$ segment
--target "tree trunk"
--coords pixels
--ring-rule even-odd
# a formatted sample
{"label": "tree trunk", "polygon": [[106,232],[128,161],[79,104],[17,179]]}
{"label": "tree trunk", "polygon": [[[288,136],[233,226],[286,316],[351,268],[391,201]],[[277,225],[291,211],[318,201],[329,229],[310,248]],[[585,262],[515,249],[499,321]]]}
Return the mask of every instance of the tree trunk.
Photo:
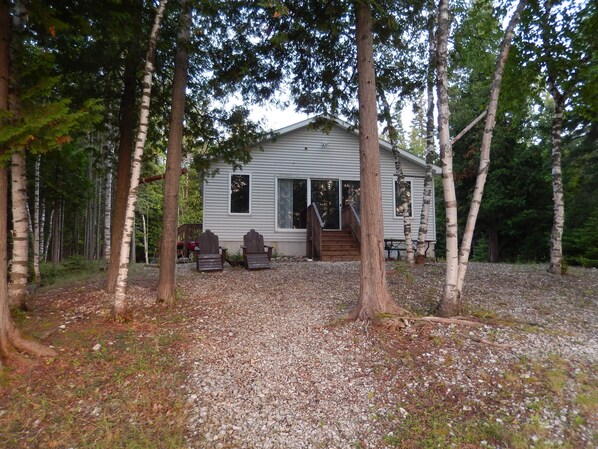
{"label": "tree trunk", "polygon": [[375,79],[373,54],[372,19],[370,7],[367,2],[355,2],[357,23],[356,27],[359,117],[360,165],[361,200],[362,208],[360,290],[358,305],[349,313],[349,318],[378,321],[380,313],[406,313],[397,304],[391,296],[387,286],[384,257],[382,209],[380,178],[380,152],[378,140]]}
{"label": "tree trunk", "polygon": [[143,231],[144,254],[144,259],[146,264],[149,264],[149,260],[148,235],[148,223],[146,222],[146,218],[144,214],[141,214]]}
{"label": "tree trunk", "polygon": [[119,258],[119,263],[115,294],[114,313],[117,319],[123,319],[126,314],[126,289],[128,277],[129,260],[134,221],[135,207],[142,158],[147,135],[151,94],[152,79],[154,68],[154,57],[161,21],[167,0],[161,0],[155,18],[153,26],[151,31],[144,72],[139,126],[131,170],[131,176],[125,213],[125,218]]}
{"label": "tree trunk", "polygon": [[[115,293],[119,267],[118,262],[120,258],[127,200],[130,184],[132,155],[134,147],[134,135],[136,120],[136,112],[135,105],[136,101],[137,71],[140,58],[139,43],[141,37],[139,31],[130,42],[126,57],[123,78],[123,90],[121,98],[120,107],[118,159],[116,175],[114,205],[111,226],[111,244],[106,287],[107,292],[111,294]],[[143,7],[142,3],[136,2],[139,12],[138,21],[141,25]]]}
{"label": "tree trunk", "polygon": [[109,149],[106,156],[106,176],[104,188],[104,201],[105,205],[104,212],[103,241],[104,245],[103,256],[106,261],[110,261],[111,245],[111,229],[112,199],[112,163],[111,158],[113,150]]}
{"label": "tree trunk", "polygon": [[448,39],[450,24],[448,5],[448,0],[440,0],[437,41],[437,85],[438,107],[438,127],[442,172],[442,182],[444,198],[446,222],[446,267],[444,288],[438,311],[441,316],[451,316],[459,314],[461,307],[460,297],[457,283],[459,266],[458,253],[458,237],[457,204],[454,179],[453,164],[453,152],[450,138],[449,121],[450,113],[449,109],[447,61],[448,45]]}
{"label": "tree trunk", "polygon": [[515,27],[528,0],[520,0],[517,7],[510,20],[504,35],[494,73],[485,123],[485,127],[480,150],[480,160],[476,182],[459,254],[459,270],[457,287],[460,295],[461,294],[467,269],[473,236],[489,168],[491,143],[496,120],[496,115],[502,78],[511,45]]}
{"label": "tree trunk", "polygon": [[178,218],[179,188],[182,156],[183,120],[184,119],[186,90],[188,71],[188,55],[187,48],[189,43],[191,19],[191,5],[190,1],[183,1],[181,8],[180,29],[177,42],[177,49],[175,59],[171,114],[170,121],[167,159],[164,188],[163,228],[160,249],[160,262],[158,292],[158,301],[164,301],[171,306],[175,301],[176,264],[176,253]]}
{"label": "tree trunk", "polygon": [[553,3],[549,0],[545,4],[545,10],[543,16],[542,42],[546,58],[547,85],[554,102],[554,115],[552,123],[552,152],[551,159],[552,165],[553,215],[553,225],[551,233],[551,243],[549,273],[563,275],[562,237],[563,233],[565,216],[561,161],[562,129],[566,98],[565,92],[560,92],[557,83],[557,70],[551,59],[551,54],[554,50],[551,45],[550,28],[550,16]]}
{"label": "tree trunk", "polygon": [[35,163],[34,186],[34,220],[33,243],[33,263],[34,275],[36,284],[41,283],[40,262],[41,227],[40,224],[40,177],[41,155],[37,155]]}
{"label": "tree trunk", "polygon": [[552,124],[552,178],[553,200],[553,225],[551,235],[551,243],[550,262],[548,272],[555,274],[563,275],[562,237],[564,226],[564,214],[565,216],[561,160],[562,128],[565,102],[564,96],[559,93],[555,86],[551,86],[551,93],[555,101],[555,109]]}
{"label": "tree trunk", "polygon": [[[0,367],[4,364],[5,360],[13,355],[15,351],[23,351],[42,356],[52,356],[57,355],[54,351],[29,339],[24,339],[16,328],[10,314],[8,298],[7,266],[8,247],[7,249],[8,235],[8,170],[5,165],[0,165],[0,274],[0,323]],[[10,68],[9,45],[11,25],[9,5],[8,0],[0,0],[0,112],[5,113],[9,111],[9,76]],[[0,149],[0,156],[4,155],[6,149]],[[3,124],[4,118],[0,118],[0,124]]]}
{"label": "tree trunk", "polygon": [[399,190],[400,205],[402,210],[402,215],[404,226],[404,237],[406,245],[406,258],[407,262],[411,267],[414,263],[414,251],[411,233],[411,222],[409,206],[411,199],[411,190],[408,183],[406,182],[402,166],[400,152],[398,146],[397,132],[392,119],[390,105],[384,93],[383,89],[379,89],[380,96],[383,106],[383,115],[386,121],[390,139],[392,153],[393,153],[395,168]]}
{"label": "tree trunk", "polygon": [[26,174],[26,166],[24,150],[13,151],[11,158],[11,180],[12,186],[11,190],[12,204],[13,232],[13,240],[12,263],[10,274],[9,298],[11,306],[19,306],[23,311],[27,309],[26,303],[27,289],[28,261],[28,235],[27,191]]}
{"label": "tree trunk", "polygon": [[497,229],[493,227],[488,229],[488,252],[490,262],[495,263],[499,262],[500,258],[499,254],[498,233]]}
{"label": "tree trunk", "polygon": [[422,205],[418,235],[417,245],[416,264],[425,264],[426,238],[428,230],[429,213],[432,201],[433,181],[434,130],[434,85],[436,65],[434,30],[436,24],[435,3],[430,1],[429,9],[428,38],[429,42],[428,51],[427,92],[426,138],[426,149],[425,153],[426,167],[424,181]]}

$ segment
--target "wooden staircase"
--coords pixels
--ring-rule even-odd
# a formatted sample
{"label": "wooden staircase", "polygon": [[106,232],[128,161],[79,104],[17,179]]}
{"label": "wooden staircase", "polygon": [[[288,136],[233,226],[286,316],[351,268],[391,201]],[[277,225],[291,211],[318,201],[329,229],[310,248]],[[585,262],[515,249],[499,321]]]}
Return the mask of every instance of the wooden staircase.
{"label": "wooden staircase", "polygon": [[353,236],[350,229],[338,230],[328,230],[324,229],[322,233],[322,244],[320,261],[355,261],[360,260],[360,244]]}

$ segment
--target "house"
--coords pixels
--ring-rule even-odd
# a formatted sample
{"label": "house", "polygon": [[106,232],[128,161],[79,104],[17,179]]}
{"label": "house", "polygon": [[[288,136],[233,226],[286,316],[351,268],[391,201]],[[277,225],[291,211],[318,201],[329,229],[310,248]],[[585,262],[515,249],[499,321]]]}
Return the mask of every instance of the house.
{"label": "house", "polygon": [[[348,256],[324,257],[317,251],[311,251],[312,229],[307,229],[312,222],[308,208],[312,202],[316,202],[325,237],[338,239],[337,245],[345,245],[348,252],[352,237],[342,235],[349,219],[341,211],[343,205],[351,204],[358,215],[360,206],[359,197],[360,176],[358,131],[339,119],[334,119],[331,128],[325,131],[312,127],[315,119],[311,118],[276,131],[275,137],[264,141],[251,150],[252,160],[241,169],[236,171],[224,162],[217,162],[211,167],[218,169],[217,174],[203,183],[203,228],[213,230],[220,238],[221,245],[234,254],[240,247],[245,233],[252,228],[264,235],[264,242],[273,246],[276,255],[307,256],[331,260],[343,260],[355,258]],[[381,179],[385,238],[404,239],[403,219],[397,205],[397,186],[393,156],[389,142],[380,139]],[[401,152],[404,175],[411,186],[412,228],[416,239],[422,202],[425,167],[425,160],[406,152]],[[428,256],[433,254],[436,234],[434,200],[432,199],[427,237],[429,243]],[[435,173],[441,170],[435,166]],[[353,247],[359,248],[358,242]]]}

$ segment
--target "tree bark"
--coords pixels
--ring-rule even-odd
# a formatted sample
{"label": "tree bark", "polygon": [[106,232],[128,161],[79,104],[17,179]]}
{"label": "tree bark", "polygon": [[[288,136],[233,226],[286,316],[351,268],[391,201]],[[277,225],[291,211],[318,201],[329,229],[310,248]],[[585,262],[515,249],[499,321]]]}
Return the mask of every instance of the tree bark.
{"label": "tree bark", "polygon": [[[120,253],[128,194],[130,185],[131,167],[131,162],[134,146],[134,135],[136,120],[136,110],[135,105],[136,101],[137,79],[136,74],[140,58],[139,45],[140,32],[130,41],[126,57],[123,78],[123,90],[121,98],[120,108],[118,158],[115,185],[115,195],[111,226],[111,242],[106,291],[111,294],[115,293],[119,266]],[[139,12],[138,21],[141,22],[143,6],[140,2],[136,2]]]}
{"label": "tree bark", "polygon": [[381,314],[389,313],[398,314],[406,313],[392,298],[388,289],[386,278],[384,255],[381,187],[380,182],[380,152],[378,140],[375,78],[373,52],[372,23],[371,9],[367,2],[355,1],[357,25],[356,29],[359,115],[360,162],[361,199],[362,209],[360,291],[358,305],[349,313],[349,318],[378,321]]}
{"label": "tree bark", "polygon": [[386,121],[391,145],[391,150],[393,154],[395,167],[395,171],[399,188],[400,205],[402,210],[402,215],[404,227],[404,237],[406,245],[406,261],[411,267],[414,263],[414,250],[411,232],[411,220],[409,206],[411,199],[411,189],[406,181],[402,166],[400,153],[398,145],[397,132],[392,119],[390,105],[384,93],[384,89],[380,89],[379,94],[383,107],[383,115]]}
{"label": "tree bark", "polygon": [[502,79],[516,25],[527,3],[527,0],[520,0],[517,7],[510,20],[505,32],[494,72],[486,118],[485,127],[480,150],[480,160],[476,182],[468,216],[462,240],[459,256],[459,268],[457,289],[461,295],[464,284],[475,226],[483,195],[484,188],[488,173],[490,161],[490,152],[493,133],[496,121],[496,115]]}
{"label": "tree bark", "polygon": [[40,260],[41,236],[40,213],[40,177],[41,155],[37,155],[35,160],[34,189],[34,225],[33,238],[33,263],[34,275],[36,284],[41,283]]}
{"label": "tree bark", "polygon": [[118,320],[126,317],[126,289],[128,277],[129,260],[134,222],[135,206],[137,198],[137,191],[141,166],[141,161],[147,136],[152,79],[154,68],[154,57],[160,26],[167,0],[161,0],[152,26],[144,71],[142,96],[140,113],[139,126],[132,163],[130,184],[128,193],[123,233],[121,240],[118,271],[115,294],[114,313]]}
{"label": "tree bark", "polygon": [[168,148],[164,188],[163,226],[160,248],[160,262],[158,292],[158,301],[164,301],[169,305],[173,305],[175,298],[176,268],[176,253],[178,218],[179,189],[181,168],[182,152],[183,127],[188,69],[188,53],[187,49],[189,44],[191,20],[191,5],[190,1],[183,1],[181,8],[180,29],[177,41],[177,49],[175,59],[172,104],[169,131]]}
{"label": "tree bark", "polygon": [[430,2],[429,10],[428,37],[429,42],[428,51],[427,93],[426,134],[426,149],[425,153],[426,167],[424,181],[422,207],[420,217],[420,224],[418,232],[416,260],[416,264],[425,264],[425,259],[426,243],[425,243],[428,230],[429,212],[431,207],[433,186],[433,166],[434,144],[434,86],[436,66],[436,49],[434,35],[434,31],[436,23],[435,5],[434,2]]}
{"label": "tree bark", "polygon": [[112,204],[112,163],[111,159],[112,151],[110,148],[107,152],[106,163],[106,175],[104,189],[104,201],[105,205],[104,210],[103,237],[103,256],[106,261],[110,261],[111,247],[111,226]]}
{"label": "tree bark", "polygon": [[564,96],[560,94],[553,84],[550,90],[555,103],[555,109],[552,124],[552,178],[553,200],[553,224],[551,234],[551,241],[550,262],[548,272],[555,274],[563,275],[562,237],[564,226],[564,218],[565,214],[561,159],[562,128],[565,103]]}
{"label": "tree bark", "polygon": [[11,187],[13,230],[13,241],[12,262],[10,274],[9,294],[9,298],[11,306],[17,306],[26,311],[28,263],[28,249],[29,251],[28,238],[29,234],[28,229],[27,197],[26,182],[26,172],[25,151],[22,149],[14,152],[11,156]]}
{"label": "tree bark", "polygon": [[438,107],[438,127],[440,151],[441,155],[442,181],[445,208],[446,224],[446,259],[445,282],[443,293],[439,306],[438,313],[442,316],[453,316],[460,313],[461,303],[457,283],[459,266],[458,253],[458,237],[457,204],[454,179],[453,164],[453,152],[450,138],[449,121],[450,113],[448,101],[448,62],[447,58],[448,50],[448,38],[450,25],[448,5],[448,0],[440,0],[437,40],[437,85]]}
{"label": "tree bark", "polygon": [[560,91],[557,84],[557,71],[551,57],[552,48],[550,40],[551,25],[549,21],[553,2],[549,0],[545,4],[545,11],[543,17],[542,44],[544,49],[546,61],[547,83],[550,93],[554,101],[554,115],[552,123],[552,149],[551,153],[553,204],[553,223],[551,235],[550,261],[548,271],[554,274],[562,275],[564,272],[563,268],[562,239],[565,214],[561,162],[562,130],[566,98],[565,92]]}
{"label": "tree bark", "polygon": [[[52,356],[57,355],[54,351],[34,341],[23,338],[15,326],[10,313],[8,298],[7,268],[8,252],[7,244],[8,240],[8,170],[6,166],[0,164],[0,274],[0,323],[0,366],[4,365],[6,359],[13,356],[16,351],[22,351],[41,356]],[[9,4],[8,0],[0,0],[0,112],[6,113],[9,109],[9,79],[10,67],[9,46],[11,25]],[[2,148],[0,152],[0,156],[4,155],[6,149]],[[0,124],[3,124],[4,119],[0,118]]]}

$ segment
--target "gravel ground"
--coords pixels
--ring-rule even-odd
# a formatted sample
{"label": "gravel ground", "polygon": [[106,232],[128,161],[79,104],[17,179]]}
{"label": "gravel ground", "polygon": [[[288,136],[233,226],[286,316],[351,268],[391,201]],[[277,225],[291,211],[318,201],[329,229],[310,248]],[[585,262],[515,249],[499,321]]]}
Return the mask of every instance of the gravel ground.
{"label": "gravel ground", "polygon": [[[189,406],[188,443],[190,448],[338,448],[443,447],[404,443],[414,438],[413,422],[427,410],[451,429],[468,420],[483,418],[511,432],[521,432],[522,447],[594,447],[596,439],[595,403],[589,410],[579,405],[580,390],[589,386],[596,398],[598,270],[575,270],[565,277],[551,276],[539,265],[470,264],[464,295],[471,315],[484,325],[475,327],[414,322],[406,330],[374,329],[359,323],[338,320],[357,302],[359,291],[359,262],[277,262],[270,271],[253,272],[228,268],[219,274],[196,273],[190,265],[180,267],[179,285],[191,307],[187,324],[196,335],[196,343],[183,360],[193,367],[186,386]],[[419,314],[426,314],[442,289],[443,264],[434,264],[409,269],[401,264],[388,263],[388,282],[395,298]],[[502,447],[481,437],[477,441],[453,447]]]}

